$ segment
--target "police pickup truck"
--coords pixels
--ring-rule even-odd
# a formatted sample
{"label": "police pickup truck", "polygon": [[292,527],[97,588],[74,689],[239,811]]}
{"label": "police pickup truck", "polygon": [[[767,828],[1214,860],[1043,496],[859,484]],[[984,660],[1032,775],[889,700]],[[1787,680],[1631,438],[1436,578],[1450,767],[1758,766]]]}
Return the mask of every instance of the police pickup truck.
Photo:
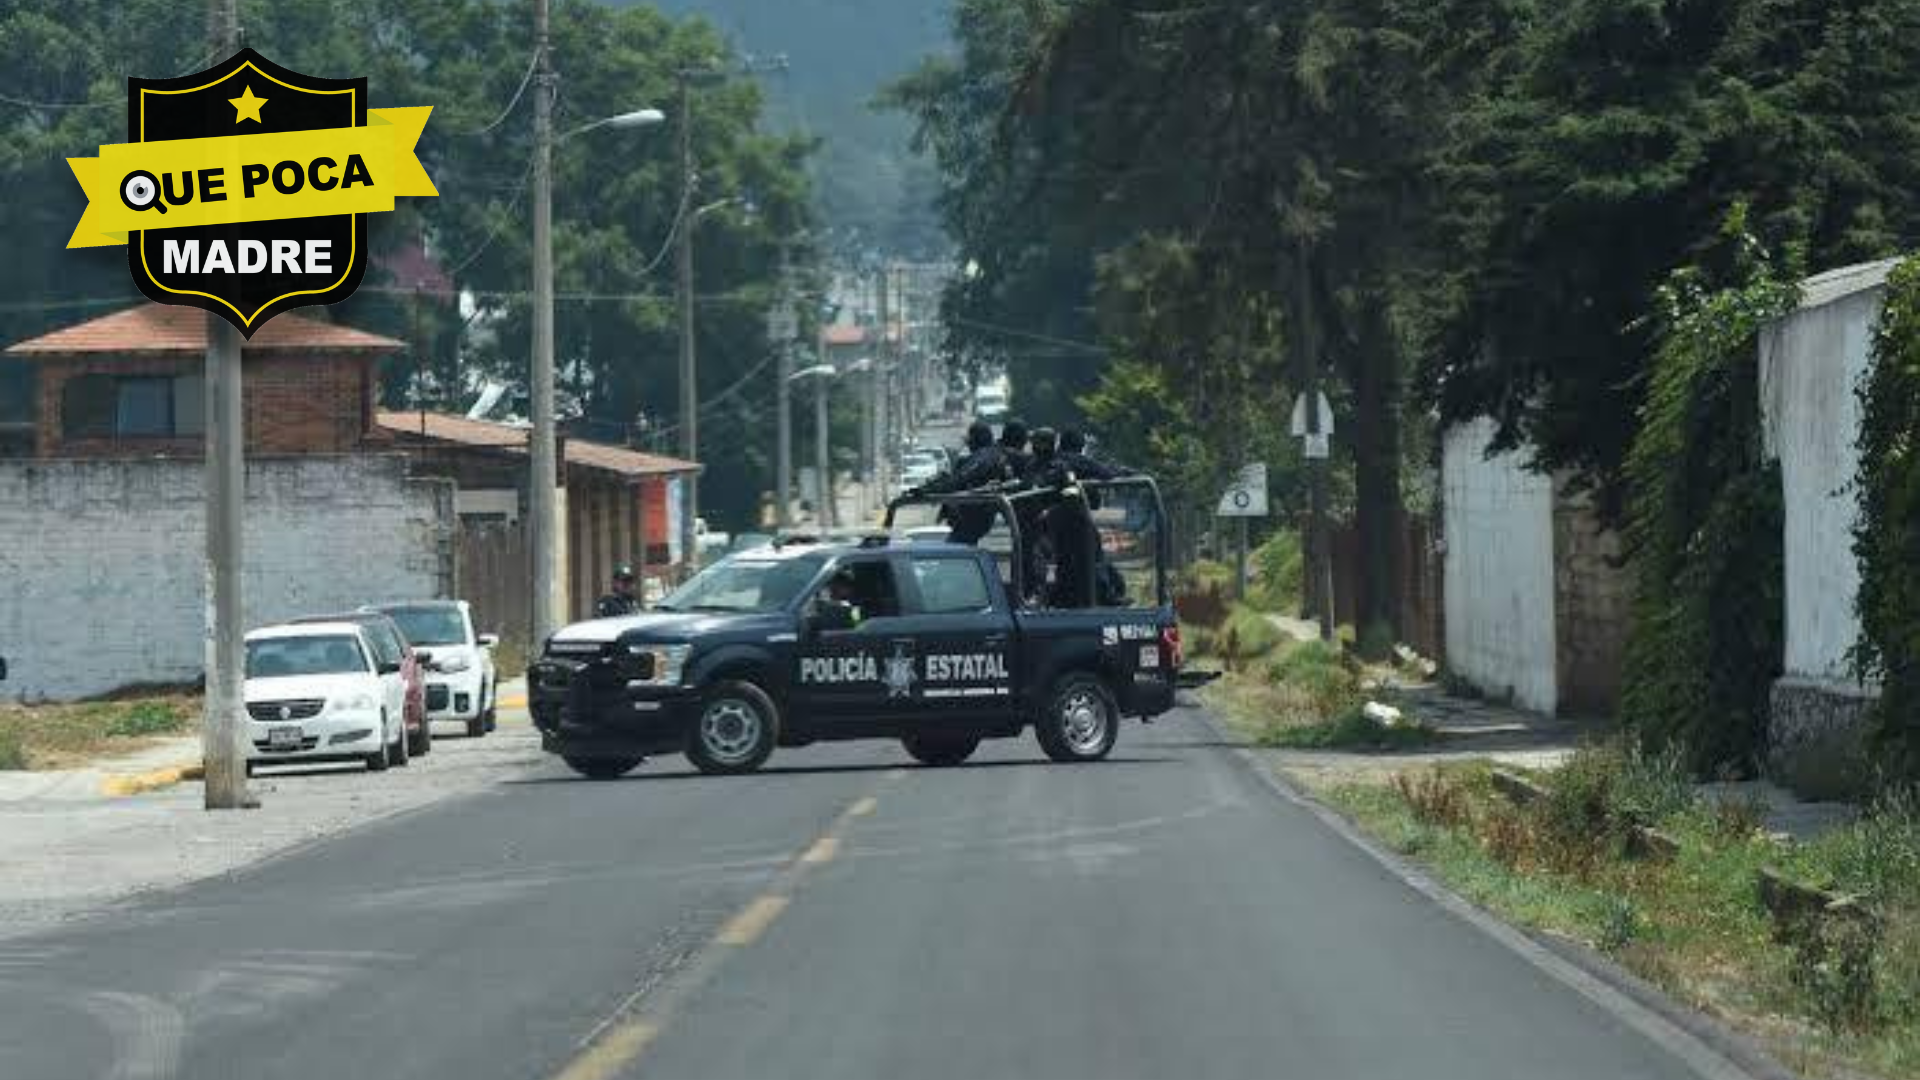
{"label": "police pickup truck", "polygon": [[681,751],[704,773],[742,773],[758,769],[777,748],[831,740],[898,738],[912,757],[929,765],[958,765],[985,739],[1017,737],[1030,727],[1046,755],[1059,762],[1097,761],[1113,749],[1121,717],[1151,718],[1172,708],[1183,660],[1178,626],[1157,567],[1151,605],[1057,609],[1015,605],[1020,561],[980,547],[876,535],[854,543],[785,543],[735,554],[706,569],[645,614],[573,624],[553,635],[529,675],[530,710],[546,749],[585,776],[602,779],[623,775],[648,755]]}

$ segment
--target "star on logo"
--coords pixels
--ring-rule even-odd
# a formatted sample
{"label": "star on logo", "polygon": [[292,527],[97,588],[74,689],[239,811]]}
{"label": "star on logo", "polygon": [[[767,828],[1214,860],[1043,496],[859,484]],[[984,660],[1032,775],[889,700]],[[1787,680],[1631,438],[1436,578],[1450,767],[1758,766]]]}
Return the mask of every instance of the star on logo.
{"label": "star on logo", "polygon": [[905,654],[901,646],[896,646],[893,655],[886,659],[882,683],[887,687],[890,699],[908,696],[917,677],[915,672],[913,659]]}
{"label": "star on logo", "polygon": [[260,115],[260,110],[266,99],[253,96],[250,85],[245,87],[240,97],[227,99],[236,109],[236,123],[248,120],[263,122]]}

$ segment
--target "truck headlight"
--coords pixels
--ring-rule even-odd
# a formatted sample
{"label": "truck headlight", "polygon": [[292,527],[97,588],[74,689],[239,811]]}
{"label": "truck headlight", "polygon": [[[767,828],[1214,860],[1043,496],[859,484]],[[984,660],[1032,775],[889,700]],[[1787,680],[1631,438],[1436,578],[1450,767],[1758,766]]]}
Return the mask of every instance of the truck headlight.
{"label": "truck headlight", "polygon": [[629,645],[626,651],[635,658],[651,657],[651,677],[630,679],[629,686],[666,687],[680,685],[686,663],[691,651],[691,645],[682,643],[663,645]]}
{"label": "truck headlight", "polygon": [[457,656],[441,660],[436,660],[432,666],[437,671],[450,674],[464,671],[469,668],[470,662],[466,657]]}

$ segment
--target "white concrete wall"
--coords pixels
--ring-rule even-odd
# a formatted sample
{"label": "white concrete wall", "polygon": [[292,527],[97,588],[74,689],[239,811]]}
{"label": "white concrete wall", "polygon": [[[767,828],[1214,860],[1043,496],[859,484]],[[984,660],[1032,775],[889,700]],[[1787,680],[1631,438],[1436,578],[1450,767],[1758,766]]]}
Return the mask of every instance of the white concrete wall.
{"label": "white concrete wall", "polygon": [[1799,311],[1771,327],[1761,336],[1761,400],[1768,452],[1780,461],[1785,501],[1785,676],[1851,687],[1845,655],[1857,639],[1859,625],[1854,607],[1860,575],[1850,544],[1859,512],[1853,487],[1857,465],[1855,445],[1861,419],[1856,390],[1867,369],[1872,331],[1882,303],[1883,289],[1872,286]]}
{"label": "white concrete wall", "polygon": [[1495,426],[1485,419],[1450,428],[1444,436],[1442,478],[1444,507],[1446,652],[1448,667],[1493,695],[1511,691],[1517,704],[1546,714],[1557,708],[1553,495],[1552,478],[1525,469],[1522,454],[1484,455]]}
{"label": "white concrete wall", "polygon": [[[0,461],[0,652],[12,666],[0,698],[65,699],[97,695],[131,683],[193,681],[203,672],[205,603],[203,468],[197,461]],[[404,461],[389,456],[259,459],[248,462],[243,589],[248,626],[391,599],[441,595],[451,587],[454,516],[451,484],[406,479]]]}

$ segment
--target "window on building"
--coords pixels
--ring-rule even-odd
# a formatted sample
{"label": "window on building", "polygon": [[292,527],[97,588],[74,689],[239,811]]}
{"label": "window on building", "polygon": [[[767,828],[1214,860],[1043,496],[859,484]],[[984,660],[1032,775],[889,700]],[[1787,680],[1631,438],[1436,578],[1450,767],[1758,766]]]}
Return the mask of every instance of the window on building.
{"label": "window on building", "polygon": [[80,375],[67,381],[62,388],[62,423],[67,438],[165,438],[200,435],[204,432],[203,379],[199,374],[173,376]]}

